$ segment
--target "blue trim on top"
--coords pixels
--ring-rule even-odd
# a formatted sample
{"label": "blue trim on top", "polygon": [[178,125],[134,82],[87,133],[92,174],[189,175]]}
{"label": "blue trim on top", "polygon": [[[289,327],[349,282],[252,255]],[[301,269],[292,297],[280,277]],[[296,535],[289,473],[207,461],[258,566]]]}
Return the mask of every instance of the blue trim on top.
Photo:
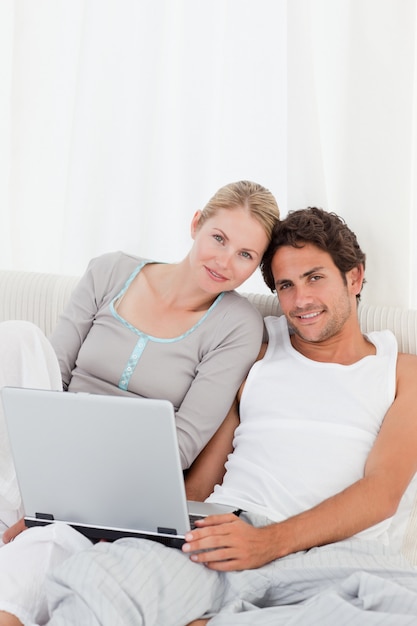
{"label": "blue trim on top", "polygon": [[149,340],[146,336],[141,336],[138,340],[119,381],[118,387],[123,390],[127,390],[129,385],[130,379],[142,354]]}
{"label": "blue trim on top", "polygon": [[201,325],[211,312],[223,298],[226,292],[221,292],[203,316],[189,329],[184,333],[179,336],[172,338],[161,338],[150,335],[140,330],[131,324],[118,314],[115,308],[115,302],[122,297],[134,279],[145,265],[153,261],[142,261],[129,277],[121,290],[112,300],[109,305],[112,316],[127,328],[138,336],[138,340],[128,360],[118,384],[119,389],[127,390],[130,379],[145,348],[148,342],[151,341],[158,343],[171,343],[179,341],[185,338],[189,335]]}

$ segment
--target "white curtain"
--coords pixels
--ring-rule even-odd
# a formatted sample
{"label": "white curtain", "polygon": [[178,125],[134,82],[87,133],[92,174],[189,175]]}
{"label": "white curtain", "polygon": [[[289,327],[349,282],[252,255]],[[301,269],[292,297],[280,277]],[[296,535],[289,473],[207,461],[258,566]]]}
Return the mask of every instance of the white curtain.
{"label": "white curtain", "polygon": [[[417,14],[414,0],[178,0],[0,0],[0,267],[80,274],[91,257],[114,248],[165,260],[180,260],[190,246],[189,223],[192,215],[220,185],[247,177],[265,184],[275,193],[284,215],[287,210],[316,204],[342,215],[356,231],[368,258],[365,301],[417,307],[417,177],[416,158],[417,136]],[[259,276],[244,288],[265,290]]]}
{"label": "white curtain", "polygon": [[288,7],[288,205],[292,209],[314,203],[342,215],[357,234],[360,243],[367,255],[367,284],[362,294],[365,302],[417,307],[417,264],[416,260],[417,176],[416,150],[417,146],[417,19],[416,0],[289,0]]}
{"label": "white curtain", "polygon": [[1,5],[0,30],[7,32],[6,55],[1,62],[5,67],[5,117],[8,121],[1,152],[6,168],[2,182],[1,266],[80,274],[90,258],[105,251],[119,249],[163,260],[180,260],[191,245],[189,226],[192,216],[222,184],[247,177],[265,185],[285,203],[285,52],[285,3],[265,0],[127,0],[14,0]]}

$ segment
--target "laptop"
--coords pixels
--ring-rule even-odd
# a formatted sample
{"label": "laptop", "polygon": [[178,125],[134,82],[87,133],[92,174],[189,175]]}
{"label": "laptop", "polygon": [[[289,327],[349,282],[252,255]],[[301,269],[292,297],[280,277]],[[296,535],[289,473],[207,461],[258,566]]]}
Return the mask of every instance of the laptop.
{"label": "laptop", "polygon": [[4,387],[1,394],[13,457],[24,508],[26,525],[33,526],[58,522],[65,522],[93,540],[105,539],[110,541],[127,536],[148,538],[179,549],[184,542],[184,535],[191,527],[190,517],[229,512],[234,508],[210,503],[187,502],[180,459],[173,406],[169,401],[163,400]]}

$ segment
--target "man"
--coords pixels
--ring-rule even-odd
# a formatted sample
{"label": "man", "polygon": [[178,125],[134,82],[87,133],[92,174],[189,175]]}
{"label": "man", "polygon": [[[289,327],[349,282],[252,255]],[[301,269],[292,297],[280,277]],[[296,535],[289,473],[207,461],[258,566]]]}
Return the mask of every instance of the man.
{"label": "man", "polygon": [[[277,292],[284,317],[267,319],[268,346],[263,357],[252,367],[240,396],[240,419],[222,485],[217,485],[209,500],[229,504],[244,511],[241,515],[210,516],[188,535],[182,552],[147,541],[127,539],[78,552],[53,571],[46,584],[50,613],[49,626],[73,624],[115,626],[119,624],[200,625],[209,622],[210,626],[302,624],[350,624],[414,624],[417,616],[417,575],[389,542],[393,516],[406,489],[417,470],[417,388],[417,357],[397,353],[395,337],[388,331],[362,336],[357,317],[357,306],[364,280],[365,257],[354,235],[339,217],[315,208],[292,212],[277,227],[262,266],[267,285]],[[190,487],[218,470],[212,466],[213,449],[209,446],[190,478]],[[216,440],[216,455],[230,446],[226,436],[237,417],[232,410]]]}

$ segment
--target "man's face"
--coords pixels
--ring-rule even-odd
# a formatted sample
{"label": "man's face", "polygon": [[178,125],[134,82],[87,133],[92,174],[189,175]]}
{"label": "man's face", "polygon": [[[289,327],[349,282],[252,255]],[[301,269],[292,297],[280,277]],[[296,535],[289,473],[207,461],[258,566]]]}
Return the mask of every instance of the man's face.
{"label": "man's face", "polygon": [[348,272],[344,278],[334,263],[330,255],[312,244],[305,244],[301,249],[290,246],[284,246],[275,253],[271,266],[277,293],[282,310],[296,335],[305,341],[312,343],[324,342],[340,333],[349,319],[356,318],[356,294],[360,292],[363,276],[363,270],[356,268]]}

